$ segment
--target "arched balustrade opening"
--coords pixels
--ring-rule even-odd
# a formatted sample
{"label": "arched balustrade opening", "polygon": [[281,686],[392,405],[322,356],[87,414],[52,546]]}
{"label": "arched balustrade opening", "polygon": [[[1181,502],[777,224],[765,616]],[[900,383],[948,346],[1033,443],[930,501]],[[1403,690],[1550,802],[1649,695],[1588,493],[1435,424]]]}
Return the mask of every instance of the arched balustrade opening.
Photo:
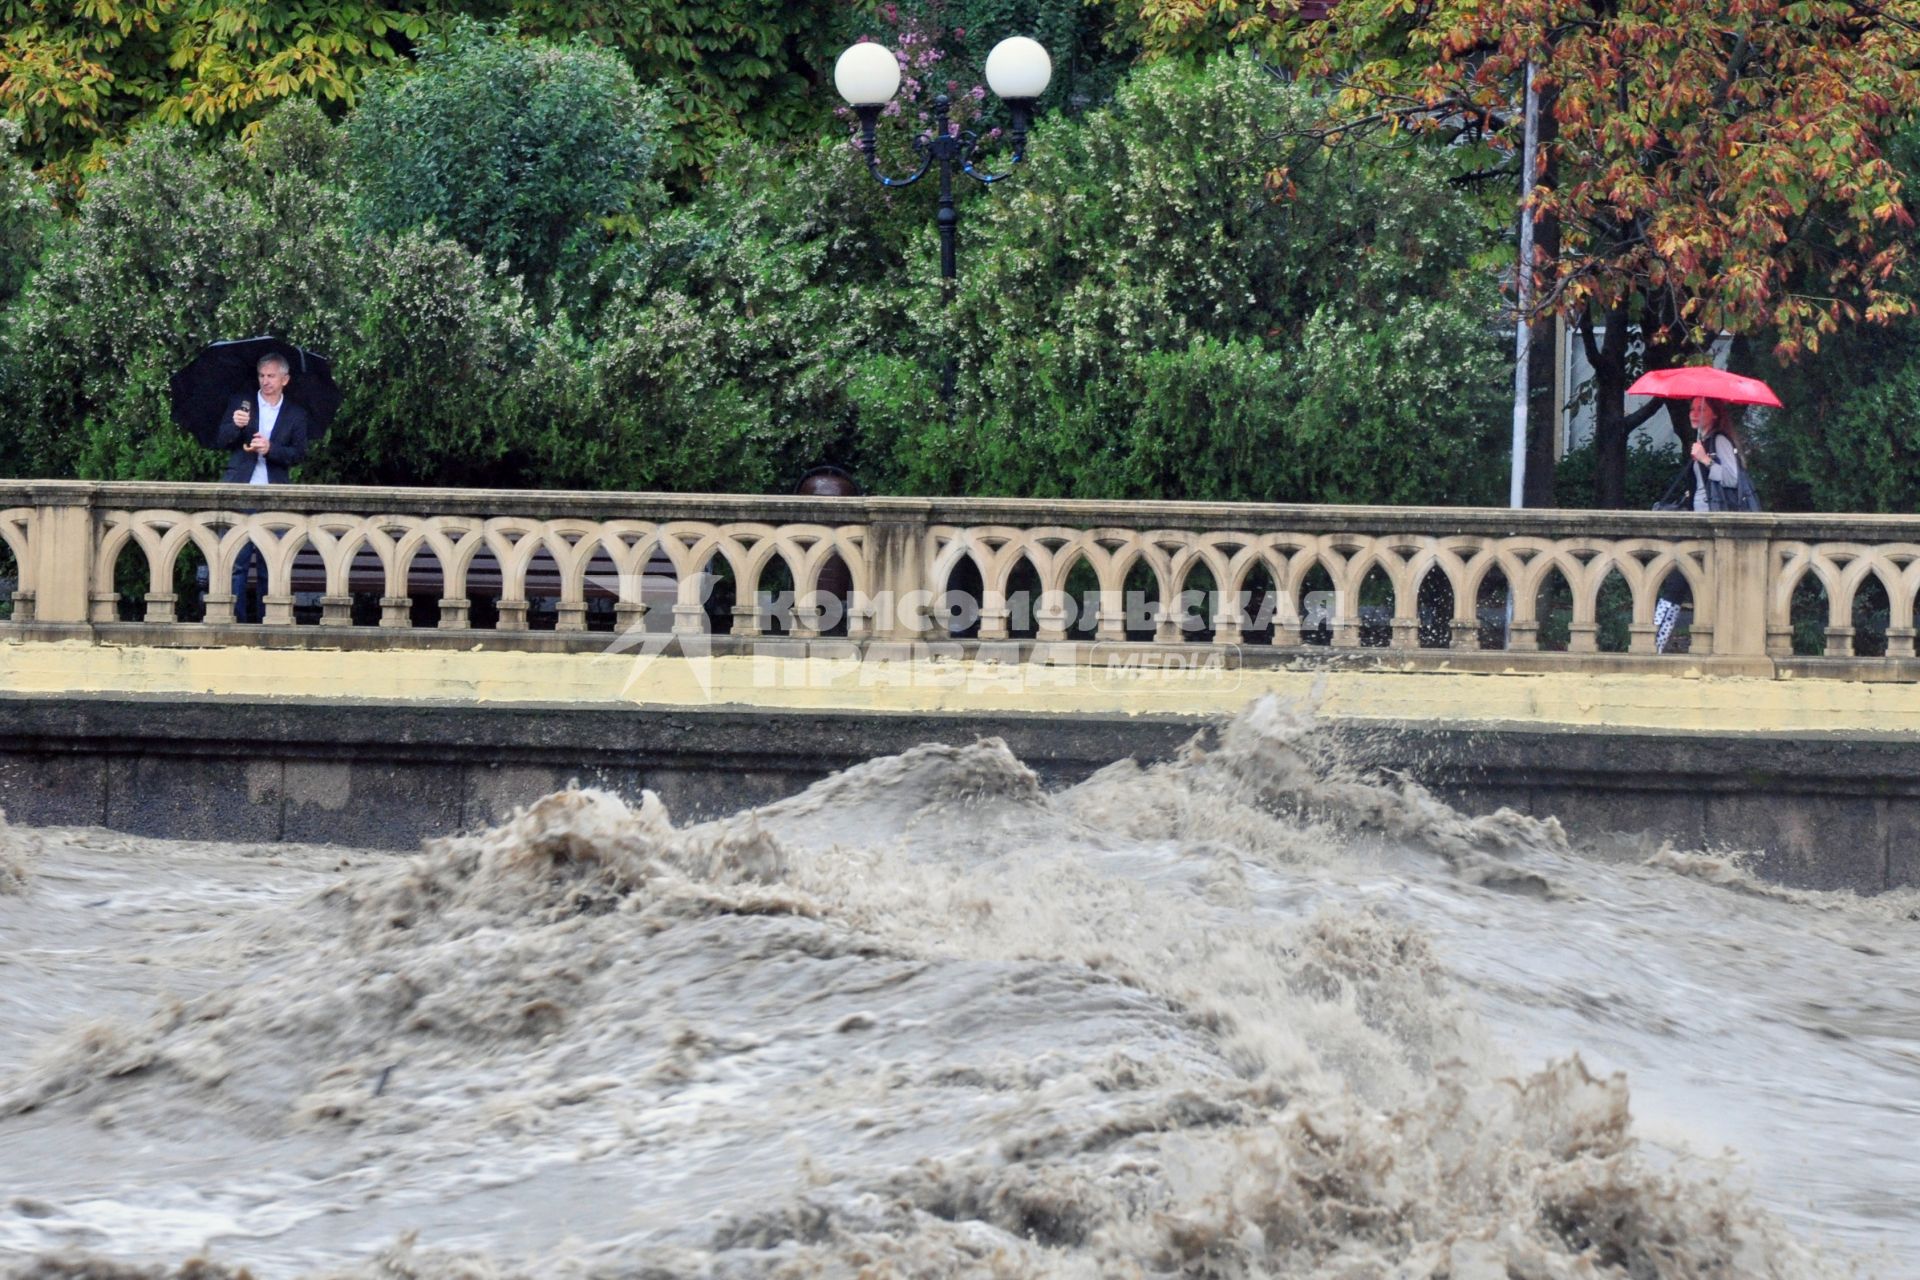
{"label": "arched balustrade opening", "polygon": [[16,604],[13,596],[21,590],[20,565],[10,546],[4,539],[0,539],[0,621],[10,621],[14,619]]}
{"label": "arched balustrade opening", "polygon": [[468,564],[466,579],[466,598],[469,602],[469,628],[475,630],[498,631],[500,623],[499,603],[501,598],[502,578],[500,562],[491,547],[481,546],[473,555]]}
{"label": "arched balustrade opening", "polygon": [[1042,584],[1038,571],[1026,557],[1022,556],[1011,568],[1007,578],[1006,597],[1008,614],[1007,625],[1009,636],[1014,639],[1033,639],[1038,635],[1038,614],[1041,604]]}
{"label": "arched balustrade opening", "polygon": [[145,550],[136,539],[128,538],[115,558],[112,589],[117,595],[115,620],[123,622],[140,622],[145,620],[148,612],[148,596],[151,590],[151,567]]}
{"label": "arched balustrade opening", "polygon": [[1483,650],[1503,650],[1507,648],[1507,633],[1509,588],[1505,573],[1496,567],[1482,578],[1476,593],[1475,612],[1478,625],[1479,647]]}
{"label": "arched balustrade opening", "polygon": [[[321,562],[317,551],[305,546],[294,560],[296,572],[291,582],[292,620],[295,625],[318,627],[324,616],[324,570],[318,567]],[[263,566],[255,566],[255,575],[251,578],[256,610],[261,607],[257,602],[265,588],[261,585],[271,576]],[[311,561],[316,568],[310,577],[301,571],[306,561]]]}
{"label": "arched balustrade opening", "polygon": [[1278,621],[1281,595],[1276,578],[1270,566],[1262,559],[1252,565],[1241,580],[1238,605],[1242,612],[1242,642],[1249,645],[1272,645]]}
{"label": "arched balustrade opening", "polygon": [[526,562],[522,586],[526,609],[525,628],[531,631],[554,631],[557,627],[562,590],[559,564],[549,548],[541,544]]}
{"label": "arched balustrade opening", "polygon": [[1789,620],[1792,633],[1792,653],[1801,656],[1824,656],[1827,651],[1827,630],[1830,613],[1827,589],[1817,573],[1808,571],[1799,579],[1792,592]]}
{"label": "arched balustrade opening", "polygon": [[619,631],[621,615],[619,608],[622,584],[617,562],[604,546],[595,546],[585,566],[582,584],[585,604],[584,625],[589,632],[612,633]]}
{"label": "arched balustrade opening", "polygon": [[1081,642],[1093,641],[1096,637],[1101,599],[1098,572],[1083,554],[1077,558],[1069,569],[1064,580],[1063,593],[1067,610],[1067,633],[1070,640]]}
{"label": "arched balustrade opening", "polygon": [[1884,584],[1877,575],[1869,573],[1856,585],[1851,606],[1852,654],[1859,657],[1883,657],[1888,651],[1888,633],[1891,615],[1891,602]]}
{"label": "arched balustrade opening", "polygon": [[939,584],[931,613],[934,624],[934,637],[938,637],[944,627],[945,634],[954,639],[974,639],[980,636],[984,593],[981,571],[973,556],[965,553],[954,564],[944,583]]}
{"label": "arched balustrade opening", "polygon": [[429,546],[422,546],[413,556],[406,575],[407,625],[417,628],[440,628],[444,614],[442,604],[446,594],[444,569],[436,552]]}
{"label": "arched balustrade opening", "polygon": [[1549,570],[1540,581],[1535,600],[1535,617],[1536,621],[1535,646],[1541,652],[1568,652],[1571,646],[1572,622],[1574,603],[1572,590],[1564,574],[1557,567]]}
{"label": "arched balustrade opening", "polygon": [[[1669,654],[1690,653],[1692,646],[1692,625],[1696,612],[1692,588],[1685,576],[1679,569],[1673,569],[1666,574],[1658,588],[1653,621],[1656,629],[1655,640],[1658,652]],[[1663,624],[1661,601],[1673,607],[1664,645],[1660,645],[1660,629]]]}
{"label": "arched balustrade opening", "polygon": [[1337,612],[1337,601],[1334,582],[1331,574],[1325,565],[1316,561],[1302,580],[1299,607],[1302,644],[1328,646],[1333,643],[1334,625]]}
{"label": "arched balustrade opening", "polygon": [[1629,653],[1632,638],[1633,594],[1627,579],[1618,568],[1613,568],[1603,578],[1596,592],[1594,620],[1596,649],[1601,652]]}
{"label": "arched balustrade opening", "polygon": [[[732,562],[723,554],[714,552],[696,573],[693,587],[695,598],[705,613],[707,631],[713,635],[735,634],[736,608],[744,602],[740,598],[739,587]],[[676,600],[681,585],[676,577]]]}
{"label": "arched balustrade opening", "polygon": [[814,588],[815,600],[806,602],[823,611],[824,625],[820,632],[825,637],[842,638],[849,636],[850,612],[853,602],[853,577],[851,569],[837,551],[828,557],[818,570]]}
{"label": "arched balustrade opening", "polygon": [[1434,649],[1447,649],[1452,646],[1455,593],[1452,581],[1444,569],[1436,565],[1423,574],[1416,592],[1418,621],[1417,640],[1419,648]]}
{"label": "arched balustrade opening", "polygon": [[1132,563],[1123,582],[1122,598],[1125,615],[1123,625],[1125,640],[1135,642],[1151,642],[1159,638],[1163,616],[1160,581],[1151,564],[1143,555]]}
{"label": "arched balustrade opening", "polygon": [[1391,646],[1393,630],[1392,625],[1396,609],[1396,594],[1390,577],[1383,566],[1376,564],[1370,568],[1360,584],[1358,595],[1357,638],[1359,646],[1383,648]]}
{"label": "arched balustrade opening", "polygon": [[210,585],[209,567],[204,554],[195,542],[188,540],[181,545],[173,559],[171,574],[175,621],[183,623],[199,623],[205,621],[206,611],[205,597]]}
{"label": "arched balustrade opening", "polygon": [[1189,567],[1183,582],[1175,597],[1174,621],[1176,637],[1186,643],[1213,643],[1216,638],[1216,612],[1223,607],[1222,597],[1212,569],[1205,561],[1196,559]]}
{"label": "arched balustrade opening", "polygon": [[761,569],[753,603],[758,631],[763,636],[789,636],[795,630],[797,603],[793,573],[785,558],[775,554]]}

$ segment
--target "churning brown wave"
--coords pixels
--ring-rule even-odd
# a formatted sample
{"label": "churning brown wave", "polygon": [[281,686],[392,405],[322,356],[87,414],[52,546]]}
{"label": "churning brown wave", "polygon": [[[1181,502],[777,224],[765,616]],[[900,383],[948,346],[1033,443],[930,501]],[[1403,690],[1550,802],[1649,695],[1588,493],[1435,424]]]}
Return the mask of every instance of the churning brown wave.
{"label": "churning brown wave", "polygon": [[1735,1277],[1902,1272],[1919,1236],[1912,1080],[1920,1061],[1913,895],[1864,900],[1767,890],[1724,857],[1663,851],[1650,865],[1608,866],[1573,855],[1558,825],[1508,813],[1468,819],[1407,780],[1369,778],[1334,761],[1308,719],[1267,701],[1166,766],[1120,764],[1053,794],[997,740],[873,760],[780,804],[679,828],[659,803],[575,789],[546,797],[493,831],[429,844],[412,858],[315,848],[199,845],[0,826],[0,1243],[11,1277],[383,1276]]}

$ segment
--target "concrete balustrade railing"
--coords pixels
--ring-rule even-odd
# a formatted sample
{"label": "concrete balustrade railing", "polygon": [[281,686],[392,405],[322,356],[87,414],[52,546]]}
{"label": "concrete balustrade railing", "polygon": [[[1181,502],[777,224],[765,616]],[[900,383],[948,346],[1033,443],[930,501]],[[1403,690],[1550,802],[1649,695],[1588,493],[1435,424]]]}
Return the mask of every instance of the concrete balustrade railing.
{"label": "concrete balustrade railing", "polygon": [[[1554,666],[1620,661],[1657,670],[1798,671],[1877,678],[1916,678],[1914,603],[1920,591],[1920,518],[967,499],[848,498],[352,488],[294,485],[264,493],[220,485],[0,480],[0,579],[10,557],[16,584],[0,636],[175,644],[353,643],[585,647],[587,630],[663,629],[682,636],[817,638],[830,628],[856,642],[935,641],[1203,645],[1247,655],[1343,651],[1406,665],[1479,666],[1483,639],[1504,649],[1498,663]],[[264,625],[235,625],[232,570],[249,541],[261,550],[267,575]],[[1796,591],[1810,581],[1825,595],[1824,658],[1794,655]],[[1684,653],[1655,654],[1655,616],[1663,584],[1691,602]],[[1856,654],[1855,602],[1872,582],[1884,595],[1884,653]],[[206,568],[194,621],[184,621],[176,584],[184,555]],[[137,600],[123,601],[115,583],[131,576],[148,584]],[[712,587],[730,583],[732,609],[714,608]],[[433,625],[415,625],[422,594],[431,598]],[[1557,652],[1541,645],[1550,624]]]}

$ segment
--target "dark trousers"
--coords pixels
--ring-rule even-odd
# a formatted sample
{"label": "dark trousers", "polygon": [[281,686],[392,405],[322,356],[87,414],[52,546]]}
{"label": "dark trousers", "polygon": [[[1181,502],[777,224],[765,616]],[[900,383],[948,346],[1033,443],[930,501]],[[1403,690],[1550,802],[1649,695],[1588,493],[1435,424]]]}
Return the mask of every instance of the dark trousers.
{"label": "dark trousers", "polygon": [[[268,588],[268,571],[263,557],[256,546],[249,541],[243,548],[236,561],[232,584],[236,622],[261,623],[264,619],[264,601]],[[250,570],[257,573],[258,594],[250,600],[247,585]],[[244,509],[239,514],[246,515],[256,514],[256,509]]]}
{"label": "dark trousers", "polygon": [[[268,576],[264,558],[252,543],[248,541],[238,557],[232,580],[232,588],[234,599],[235,621],[246,623],[261,623],[264,618],[264,600],[268,585]],[[248,578],[250,570],[258,571],[258,595],[250,597],[248,590]]]}

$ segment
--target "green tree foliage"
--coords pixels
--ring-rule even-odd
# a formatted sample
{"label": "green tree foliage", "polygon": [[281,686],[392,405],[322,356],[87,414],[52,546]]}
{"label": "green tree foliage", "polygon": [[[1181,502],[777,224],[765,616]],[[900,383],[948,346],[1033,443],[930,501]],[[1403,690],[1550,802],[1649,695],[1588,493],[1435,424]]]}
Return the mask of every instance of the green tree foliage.
{"label": "green tree foliage", "polygon": [[871,0],[631,0],[612,5],[601,0],[500,0],[459,6],[473,15],[516,19],[526,34],[566,40],[578,33],[627,57],[640,83],[663,90],[667,114],[661,170],[672,186],[689,190],[713,175],[719,156],[744,138],[779,144],[816,139],[835,99],[827,71],[849,32],[874,7]]}
{"label": "green tree foliage", "polygon": [[739,182],[620,247],[604,310],[575,319],[538,312],[518,276],[430,228],[360,235],[342,173],[343,136],[311,104],[294,103],[269,116],[252,142],[205,149],[182,129],[150,129],[114,157],[6,325],[0,365],[20,386],[0,409],[0,474],[211,479],[223,460],[166,422],[166,379],[208,340],[274,331],[331,356],[344,398],[336,424],[301,472],[302,480],[384,484],[779,489],[822,452],[845,416],[831,355],[869,337],[867,287],[889,272],[878,229],[898,237],[884,201],[872,202],[847,147],[825,148],[793,170],[770,157],[742,160]]}
{"label": "green tree foliage", "polygon": [[[1630,442],[1626,453],[1625,506],[1633,510],[1644,510],[1666,495],[1686,462],[1682,451],[1674,444],[1653,445],[1637,435]],[[1560,504],[1567,507],[1586,507],[1594,490],[1596,473],[1600,463],[1596,443],[1591,439],[1567,451],[1557,464],[1556,477],[1568,499]],[[1762,497],[1770,509],[1779,506],[1770,484],[1772,473],[1770,469],[1762,482],[1770,482]],[[1751,460],[1753,442],[1750,438],[1748,453]]]}
{"label": "green tree foliage", "polygon": [[629,251],[591,354],[593,411],[610,434],[591,475],[621,474],[650,487],[783,490],[808,465],[843,452],[842,438],[852,410],[845,391],[846,368],[865,352],[887,350],[900,333],[918,292],[904,276],[904,246],[926,232],[924,194],[878,190],[851,147],[837,142],[796,157],[745,146],[726,156],[721,176],[696,202],[661,220]]}
{"label": "green tree foliage", "polygon": [[[1499,488],[1501,349],[1489,284],[1451,252],[1478,224],[1438,173],[1420,163],[1391,171],[1328,152],[1303,153],[1282,183],[1248,160],[1313,103],[1248,60],[1222,59],[1202,70],[1166,65],[1139,74],[1111,108],[1044,124],[1016,180],[964,196],[961,290],[940,307],[930,190],[878,188],[844,137],[803,152],[742,143],[697,198],[637,222],[597,257],[589,305],[550,311],[494,246],[461,244],[438,217],[363,234],[346,176],[367,125],[334,126],[307,102],[272,112],[249,142],[206,147],[180,128],[148,130],[112,159],[7,320],[5,343],[23,391],[0,410],[0,471],[37,475],[210,477],[221,461],[165,422],[165,379],[207,340],[276,331],[331,356],[346,397],[332,431],[300,475],[306,481],[779,491],[820,460],[850,464],[870,491],[1362,501],[1477,502]],[[602,223],[585,208],[549,224],[548,248]],[[495,39],[512,54],[571,59],[581,50]],[[950,407],[937,399],[949,359],[958,385]]]}
{"label": "green tree foliage", "polygon": [[1487,423],[1496,419],[1503,379],[1489,282],[1463,268],[1456,248],[1478,228],[1475,216],[1426,165],[1375,171],[1346,155],[1308,150],[1279,188],[1262,162],[1277,135],[1316,107],[1306,94],[1247,59],[1224,58],[1201,70],[1165,63],[1135,74],[1109,109],[1045,130],[1019,183],[973,203],[960,295],[947,315],[922,314],[921,383],[952,352],[958,373],[954,421],[919,440],[896,425],[925,409],[896,355],[881,358],[854,382],[866,440],[898,487],[930,491],[1296,500],[1460,502],[1490,494]]}
{"label": "green tree foliage", "polygon": [[269,331],[318,344],[345,329],[348,271],[344,194],[324,179],[335,156],[331,130],[314,105],[294,103],[254,143],[288,166],[269,172],[238,142],[208,152],[181,126],[155,126],[119,152],[94,185],[78,217],[63,228],[7,324],[6,350],[19,390],[0,405],[0,466],[16,475],[208,478],[217,473],[219,457],[199,449],[165,422],[166,378],[208,341]]}
{"label": "green tree foliage", "polygon": [[661,87],[669,104],[662,171],[677,186],[690,189],[707,175],[717,154],[745,136],[776,142],[817,137],[833,96],[820,85],[821,72],[851,28],[873,7],[868,0],[791,0],[622,0],[415,0],[390,3],[362,0],[0,0],[0,114],[23,125],[26,155],[70,192],[141,124],[188,123],[218,136],[252,128],[277,102],[305,97],[340,111],[355,104],[375,73],[405,64],[419,42],[463,19],[515,20],[526,34],[564,40],[580,36],[622,55],[642,84]]}
{"label": "green tree foliage", "polygon": [[[1115,41],[1134,46],[1148,59],[1167,57],[1202,58],[1228,50],[1241,38],[1248,25],[1269,21],[1281,7],[1270,0],[1086,0],[1090,3],[1111,9]],[[1288,13],[1306,5],[1287,5]]]}
{"label": "green tree foliage", "polygon": [[4,308],[15,298],[40,260],[46,240],[53,230],[56,214],[49,192],[14,153],[21,131],[17,124],[0,120],[0,308]]}
{"label": "green tree foliage", "polygon": [[1763,360],[1758,370],[1778,391],[1787,408],[1771,412],[1755,434],[1756,473],[1765,483],[1762,496],[1770,508],[1827,511],[1913,512],[1920,509],[1920,323],[1908,318],[1885,328],[1859,328],[1831,337],[1817,356],[1783,367]]}
{"label": "green tree foliage", "polygon": [[[1752,367],[1741,370],[1767,379],[1787,407],[1768,414],[1751,441],[1765,501],[1774,509],[1903,513],[1920,512],[1920,320],[1910,315],[1884,327],[1848,326],[1829,336],[1814,353],[1788,364],[1769,357],[1765,337],[1752,344]],[[1911,124],[1889,142],[1886,153],[1907,193],[1920,181],[1920,125]],[[1909,260],[1904,269],[1904,286],[1913,291],[1916,266]]]}
{"label": "green tree foliage", "polygon": [[427,15],[419,9],[342,0],[277,0],[269,5],[222,0],[0,0],[0,113],[23,125],[27,155],[72,189],[83,171],[93,170],[136,126],[150,122],[183,123],[229,131],[250,125],[279,101],[295,97],[346,104],[354,101],[368,72],[401,59],[408,41],[428,31]]}
{"label": "green tree foliage", "polygon": [[305,480],[371,484],[524,485],[532,483],[534,409],[525,393],[541,352],[541,333],[533,310],[516,279],[493,275],[484,261],[462,246],[419,229],[379,239],[353,263],[353,295],[349,302],[350,328],[321,349],[335,359],[335,373],[344,393],[338,420],[301,475]]}
{"label": "green tree foliage", "polygon": [[550,282],[580,282],[617,227],[635,228],[655,199],[650,173],[655,154],[658,107],[619,58],[582,41],[562,46],[518,37],[510,28],[496,34],[467,20],[424,43],[415,70],[376,75],[347,127],[359,222],[374,233],[397,233],[431,225],[490,261],[504,262],[539,297]]}

